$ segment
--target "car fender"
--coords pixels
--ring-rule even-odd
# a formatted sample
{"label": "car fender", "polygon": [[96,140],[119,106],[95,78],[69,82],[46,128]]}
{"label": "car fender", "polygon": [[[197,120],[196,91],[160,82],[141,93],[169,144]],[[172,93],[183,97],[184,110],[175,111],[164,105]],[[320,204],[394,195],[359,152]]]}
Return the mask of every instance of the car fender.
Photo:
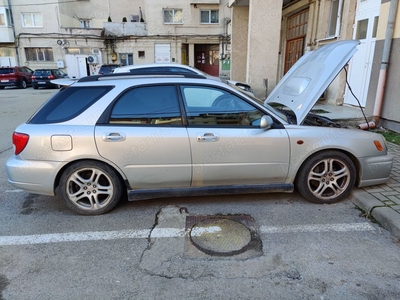
{"label": "car fender", "polygon": [[[362,173],[360,161],[361,158],[377,156],[387,153],[386,143],[381,135],[376,133],[366,132],[357,129],[337,128],[289,125],[288,125],[286,127],[289,137],[290,151],[290,162],[288,178],[288,183],[293,183],[297,173],[306,159],[318,152],[326,150],[339,150],[344,152],[354,161],[358,174]],[[384,148],[381,152],[375,146],[374,141],[379,141]]]}

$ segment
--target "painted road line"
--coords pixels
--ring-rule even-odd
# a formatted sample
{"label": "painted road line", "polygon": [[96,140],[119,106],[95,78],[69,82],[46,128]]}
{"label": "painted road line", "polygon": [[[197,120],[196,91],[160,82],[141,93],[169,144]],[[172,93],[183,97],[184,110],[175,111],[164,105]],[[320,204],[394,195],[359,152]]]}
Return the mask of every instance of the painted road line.
{"label": "painted road line", "polygon": [[[148,238],[151,232],[151,238],[164,238],[185,237],[185,229],[173,228],[154,228],[153,230],[147,229],[112,231],[80,232],[45,234],[18,236],[0,236],[0,246],[23,245],[46,244],[65,242],[100,241],[123,239],[135,239]],[[327,232],[343,232],[366,231],[375,231],[374,227],[368,223],[354,223],[350,224],[325,224],[303,225],[279,226],[261,226],[259,231],[264,234],[287,233]]]}
{"label": "painted road line", "polygon": [[290,233],[311,232],[338,232],[361,231],[374,231],[375,229],[371,224],[367,223],[353,223],[351,224],[345,223],[341,224],[324,224],[302,225],[280,226],[279,227],[261,226],[259,230],[263,233]]}
{"label": "painted road line", "polygon": [[6,190],[5,193],[17,193],[26,192],[24,190],[20,189],[15,189],[13,190]]}

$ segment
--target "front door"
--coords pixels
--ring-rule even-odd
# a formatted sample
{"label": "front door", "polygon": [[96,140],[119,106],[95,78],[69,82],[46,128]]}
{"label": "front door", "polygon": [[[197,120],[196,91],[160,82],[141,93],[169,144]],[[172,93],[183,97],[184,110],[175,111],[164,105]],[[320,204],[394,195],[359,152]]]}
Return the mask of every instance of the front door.
{"label": "front door", "polygon": [[[353,57],[350,63],[348,75],[349,76],[348,80],[351,88],[356,97],[359,99],[361,106],[365,107],[367,98],[371,72],[374,64],[373,60],[376,40],[376,34],[378,23],[381,1],[379,0],[375,0],[361,1],[359,0],[355,23],[355,29],[353,34],[353,38],[360,41],[360,45],[358,46],[358,50]],[[352,94],[347,86],[344,98],[344,103],[352,105],[358,105],[357,101]]]}
{"label": "front door", "polygon": [[190,141],[193,166],[192,177],[192,186],[242,185],[249,184],[260,184],[283,183],[287,178],[289,163],[289,139],[285,128],[267,130],[260,128],[260,120],[264,113],[244,100],[221,89],[203,86],[187,85],[180,88],[184,100],[188,122],[188,132]]}

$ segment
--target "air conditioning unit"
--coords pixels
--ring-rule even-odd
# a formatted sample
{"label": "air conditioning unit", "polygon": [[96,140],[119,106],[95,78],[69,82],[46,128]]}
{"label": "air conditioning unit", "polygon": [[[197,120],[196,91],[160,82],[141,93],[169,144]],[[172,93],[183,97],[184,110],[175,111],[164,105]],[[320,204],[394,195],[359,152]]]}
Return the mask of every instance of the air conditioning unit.
{"label": "air conditioning unit", "polygon": [[95,55],[91,55],[89,56],[88,56],[87,60],[89,64],[98,64],[98,57]]}

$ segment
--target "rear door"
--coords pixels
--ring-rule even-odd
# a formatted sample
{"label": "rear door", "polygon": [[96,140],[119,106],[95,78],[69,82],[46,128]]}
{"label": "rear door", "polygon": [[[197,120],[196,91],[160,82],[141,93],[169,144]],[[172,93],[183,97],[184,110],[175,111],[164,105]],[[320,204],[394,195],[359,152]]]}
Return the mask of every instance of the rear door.
{"label": "rear door", "polygon": [[22,70],[23,74],[27,80],[28,83],[31,83],[32,81],[33,70],[29,69],[31,68],[24,67],[22,69],[21,67],[21,72]]}
{"label": "rear door", "polygon": [[183,125],[177,95],[177,88],[173,85],[163,85],[161,86],[151,86],[137,87],[124,92],[113,105],[106,121],[96,125],[95,138],[100,155],[116,164],[126,175],[132,188],[189,187],[191,180],[191,159],[189,141],[187,131]]}

